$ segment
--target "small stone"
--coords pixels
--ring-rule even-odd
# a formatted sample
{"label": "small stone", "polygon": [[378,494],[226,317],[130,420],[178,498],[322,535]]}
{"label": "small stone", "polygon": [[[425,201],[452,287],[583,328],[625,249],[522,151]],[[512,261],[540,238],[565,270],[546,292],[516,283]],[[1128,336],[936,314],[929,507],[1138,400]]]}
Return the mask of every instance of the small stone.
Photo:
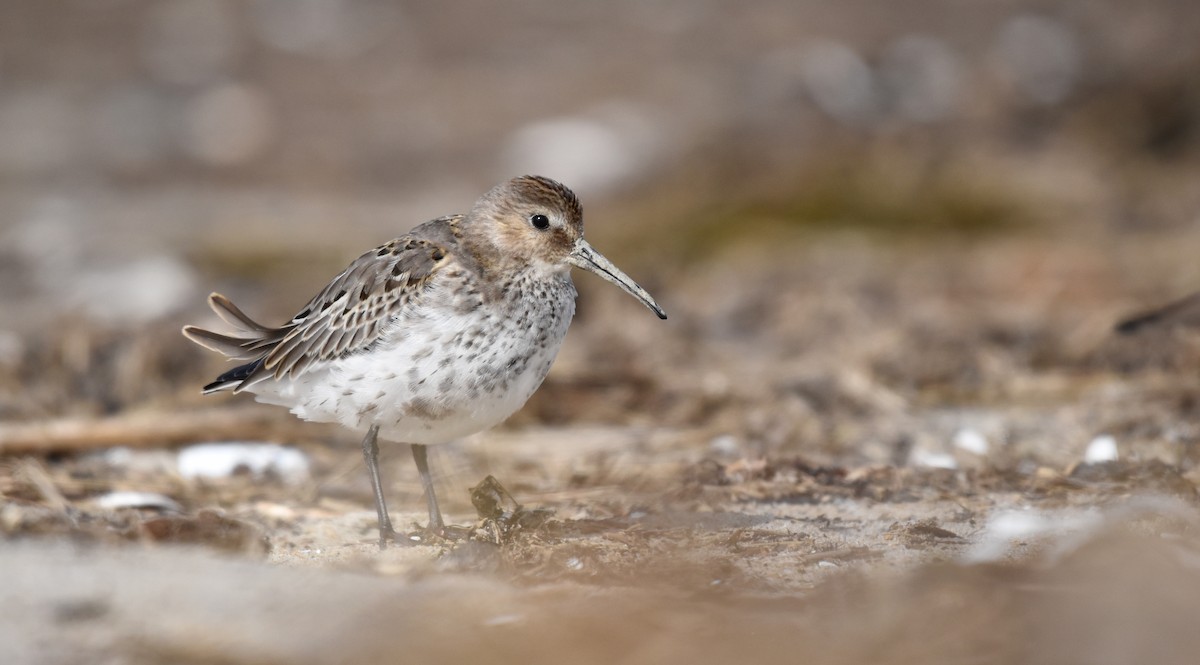
{"label": "small stone", "polygon": [[1118,449],[1116,439],[1109,435],[1098,435],[1088,445],[1085,451],[1083,460],[1085,464],[1096,464],[1118,460]]}

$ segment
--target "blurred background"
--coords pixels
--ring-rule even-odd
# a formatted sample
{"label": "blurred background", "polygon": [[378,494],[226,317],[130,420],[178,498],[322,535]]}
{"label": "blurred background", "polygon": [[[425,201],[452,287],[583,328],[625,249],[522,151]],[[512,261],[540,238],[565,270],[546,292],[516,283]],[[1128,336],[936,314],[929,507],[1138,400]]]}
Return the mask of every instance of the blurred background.
{"label": "blurred background", "polygon": [[[1129,349],[1107,341],[1119,317],[1200,288],[1200,267],[1192,251],[1200,231],[1200,43],[1200,13],[1191,2],[777,2],[459,3],[398,3],[369,0],[112,0],[104,2],[3,3],[0,16],[0,417],[15,421],[205,404],[194,389],[224,365],[178,337],[179,324],[211,322],[203,296],[219,290],[265,321],[284,321],[356,254],[437,215],[464,210],[489,186],[519,173],[543,173],[574,187],[585,202],[590,239],[664,301],[673,318],[662,326],[616,292],[583,277],[580,318],[549,385],[515,423],[612,422],[708,427],[734,451],[825,451],[840,459],[906,461],[930,424],[918,406],[954,407],[929,444],[937,449],[965,405],[1040,391],[1066,396],[1070,379],[1100,371],[1195,366],[1191,337]],[[1089,410],[1069,440],[988,424],[1021,455],[1074,455],[1094,434],[1122,428],[1161,445],[1160,431]],[[1193,430],[1175,428],[1168,452],[1190,460]],[[863,414],[879,412],[887,424],[863,429]],[[844,406],[848,423],[830,424]]]}
{"label": "blurred background", "polygon": [[[485,570],[536,581],[684,588],[682,608],[632,602],[653,619],[630,626],[624,602],[589,612],[662,648],[661,618],[678,612],[677,643],[739,649],[769,618],[781,627],[759,649],[794,654],[796,608],[814,636],[837,643],[826,662],[1192,662],[1200,540],[1195,510],[1200,473],[1200,300],[1126,336],[1112,332],[1118,320],[1200,290],[1200,7],[1192,0],[842,0],[686,0],[391,2],[380,0],[5,0],[0,6],[0,536],[69,535],[76,540],[189,542],[300,565],[341,565],[393,576]],[[474,519],[466,489],[493,472],[521,502],[558,511],[556,520],[483,553],[469,547],[388,557],[375,551],[370,492],[353,432],[296,422],[285,410],[198,390],[228,365],[178,334],[185,322],[217,327],[204,296],[219,290],[264,323],[285,321],[354,257],[432,217],[465,210],[492,185],[525,172],[558,178],[582,197],[590,242],[651,291],[672,317],[663,323],[612,286],[579,274],[579,314],[546,384],[506,426],[433,453],[440,496],[452,522]],[[133,610],[106,614],[88,604],[48,610],[0,598],[15,639],[78,620],[151,622],[144,583],[116,584]],[[329,619],[326,598],[293,596],[273,612],[312,602],[310,618],[342,641],[259,629],[254,639],[279,640],[279,662],[311,662],[311,642],[372,649],[389,642]],[[487,627],[521,625],[520,614],[486,615],[497,592],[537,606],[550,598],[468,580],[451,595],[464,601],[420,617],[450,626],[470,606]],[[795,592],[795,605],[725,605],[708,640],[699,640],[692,595]],[[421,488],[403,450],[384,450],[388,498],[401,524],[419,513]],[[102,582],[112,561],[95,552],[49,569],[41,594],[68,569]],[[161,662],[179,662],[191,637],[137,627]],[[914,575],[883,586],[815,586],[844,570]],[[194,466],[234,448],[182,446],[230,439],[267,458],[229,457],[215,476]],[[32,570],[55,557],[5,546],[0,569]],[[218,571],[211,577],[267,574],[297,595],[310,592],[278,567]],[[379,603],[403,619],[394,599],[412,590],[397,583]],[[593,662],[619,661],[606,639]],[[433,648],[455,641],[413,630]],[[561,634],[534,624],[531,641]],[[946,624],[965,631],[947,646]],[[212,633],[230,635],[224,614]]]}
{"label": "blurred background", "polygon": [[[464,210],[489,186],[519,173],[547,174],[575,188],[585,202],[590,239],[654,291],[674,317],[665,327],[584,276],[580,320],[555,378],[598,372],[596,356],[612,356],[625,374],[579,379],[586,386],[638,383],[618,413],[658,397],[658,417],[689,424],[700,415],[678,392],[702,384],[723,400],[745,374],[749,400],[799,394],[793,385],[848,372],[901,397],[1006,391],[1014,372],[1094,367],[1092,352],[1117,316],[1200,288],[1200,263],[1194,261],[1200,174],[1200,12],[1188,0],[1125,2],[742,2],[487,3],[400,3],[369,0],[83,0],[52,3],[3,2],[0,13],[0,417],[11,419],[109,413],[147,402],[195,399],[194,386],[223,366],[176,336],[179,324],[211,322],[203,296],[221,290],[264,321],[284,321],[356,254],[437,215]],[[578,414],[564,396],[529,411],[533,418],[566,420]],[[812,441],[794,433],[780,436],[798,447]]]}

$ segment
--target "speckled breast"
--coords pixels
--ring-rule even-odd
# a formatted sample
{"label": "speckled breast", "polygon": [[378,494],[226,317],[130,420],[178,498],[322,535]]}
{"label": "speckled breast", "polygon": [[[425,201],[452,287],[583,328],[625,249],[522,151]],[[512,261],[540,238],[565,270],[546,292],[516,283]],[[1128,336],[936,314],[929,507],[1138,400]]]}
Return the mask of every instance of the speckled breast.
{"label": "speckled breast", "polygon": [[382,439],[406,443],[439,444],[486,429],[506,419],[526,402],[548,373],[574,313],[575,290],[567,275],[550,279],[516,276],[497,289],[495,298],[485,299],[476,289],[439,287],[423,295],[421,304],[399,315],[382,341],[369,352],[351,357],[311,378],[310,390],[300,386],[292,411],[301,417],[313,421],[334,421],[358,430],[378,423]]}

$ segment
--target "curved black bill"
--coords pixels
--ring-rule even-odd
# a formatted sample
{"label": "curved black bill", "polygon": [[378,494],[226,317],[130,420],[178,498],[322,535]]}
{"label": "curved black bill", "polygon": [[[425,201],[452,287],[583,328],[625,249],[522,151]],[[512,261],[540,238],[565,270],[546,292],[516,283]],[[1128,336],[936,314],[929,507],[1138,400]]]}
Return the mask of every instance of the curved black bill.
{"label": "curved black bill", "polygon": [[568,257],[568,261],[575,266],[593,273],[615,284],[626,292],[639,300],[650,309],[661,319],[667,319],[667,315],[646,290],[641,287],[618,268],[610,261],[590,246],[582,237],[576,244],[575,248]]}

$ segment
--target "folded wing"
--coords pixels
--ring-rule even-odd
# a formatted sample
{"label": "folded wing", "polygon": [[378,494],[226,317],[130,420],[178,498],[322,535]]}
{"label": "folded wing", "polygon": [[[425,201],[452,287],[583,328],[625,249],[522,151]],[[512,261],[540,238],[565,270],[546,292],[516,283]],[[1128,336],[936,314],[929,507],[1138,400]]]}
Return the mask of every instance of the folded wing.
{"label": "folded wing", "polygon": [[[209,305],[221,319],[238,330],[235,334],[221,334],[193,326],[183,328],[183,334],[196,343],[235,360],[249,361],[225,373],[204,388],[205,393],[229,389],[237,392],[263,380],[297,376],[314,366],[367,349],[376,342],[390,320],[425,289],[428,282],[447,262],[451,251],[445,244],[411,234],[392,241],[360,256],[335,278],[295,316],[283,326],[273,328],[254,321],[224,296],[214,293],[209,298]],[[444,223],[453,224],[456,219],[445,219]]]}

